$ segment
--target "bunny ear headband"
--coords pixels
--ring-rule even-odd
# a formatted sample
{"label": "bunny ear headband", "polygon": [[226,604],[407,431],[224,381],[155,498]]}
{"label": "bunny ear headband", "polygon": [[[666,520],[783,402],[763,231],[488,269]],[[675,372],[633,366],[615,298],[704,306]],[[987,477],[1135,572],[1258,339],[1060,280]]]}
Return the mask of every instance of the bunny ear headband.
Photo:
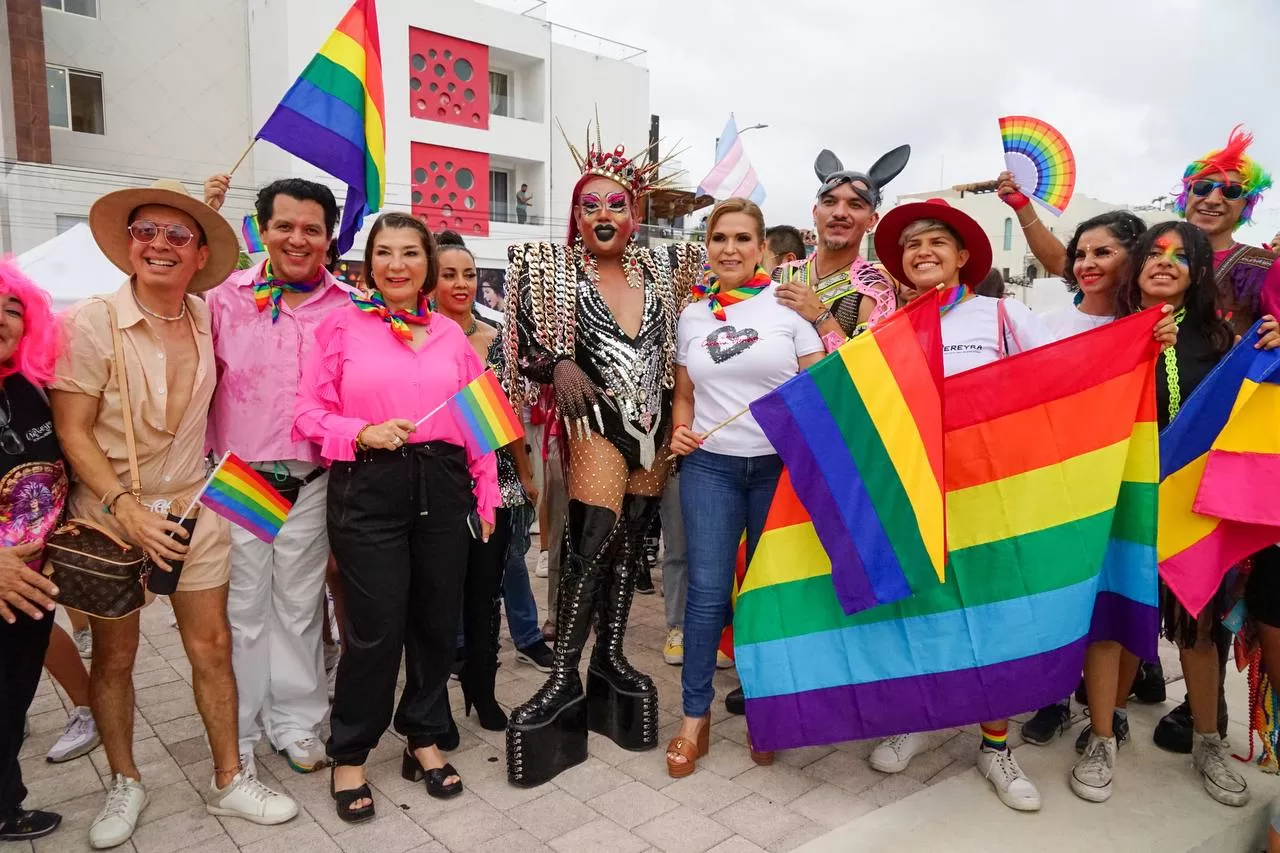
{"label": "bunny ear headband", "polygon": [[910,157],[910,145],[902,145],[881,156],[866,173],[846,170],[838,157],[828,149],[823,149],[815,159],[814,170],[821,184],[818,194],[819,198],[844,183],[848,183],[853,191],[875,209],[879,206],[881,199],[881,189],[904,169]]}

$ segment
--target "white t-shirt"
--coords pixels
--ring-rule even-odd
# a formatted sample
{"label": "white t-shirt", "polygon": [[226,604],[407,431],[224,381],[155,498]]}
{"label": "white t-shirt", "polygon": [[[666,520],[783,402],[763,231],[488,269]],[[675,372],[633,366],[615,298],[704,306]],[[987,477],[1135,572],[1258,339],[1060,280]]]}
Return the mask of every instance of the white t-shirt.
{"label": "white t-shirt", "polygon": [[[997,360],[1000,356],[1000,324],[998,308],[1002,300],[983,296],[974,296],[945,313],[941,321],[944,373],[948,376],[976,368]],[[1039,319],[1023,304],[1013,299],[1005,299],[1006,323],[1003,350],[1005,355],[1013,355],[1051,342],[1055,340]]]}
{"label": "white t-shirt", "polygon": [[1060,340],[1098,328],[1111,322],[1115,317],[1085,314],[1076,304],[1051,311],[1040,316],[1041,322],[1055,340]]}
{"label": "white t-shirt", "polygon": [[[687,369],[694,388],[695,403],[692,430],[703,434],[798,373],[798,357],[825,351],[821,341],[811,324],[793,310],[776,301],[776,283],[750,299],[725,307],[725,321],[716,319],[705,301],[689,304],[679,316],[676,362]],[[709,437],[702,447],[709,452],[738,457],[766,456],[776,452],[751,414],[747,413]]]}

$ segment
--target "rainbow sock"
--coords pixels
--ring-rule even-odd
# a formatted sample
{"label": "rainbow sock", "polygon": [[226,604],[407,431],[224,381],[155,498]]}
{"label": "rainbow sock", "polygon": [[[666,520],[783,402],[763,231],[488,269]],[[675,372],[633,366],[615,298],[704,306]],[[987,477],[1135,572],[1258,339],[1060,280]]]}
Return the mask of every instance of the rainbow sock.
{"label": "rainbow sock", "polygon": [[986,725],[981,725],[982,742],[981,746],[983,749],[996,750],[1007,750],[1008,725],[1006,724],[998,728],[990,727]]}

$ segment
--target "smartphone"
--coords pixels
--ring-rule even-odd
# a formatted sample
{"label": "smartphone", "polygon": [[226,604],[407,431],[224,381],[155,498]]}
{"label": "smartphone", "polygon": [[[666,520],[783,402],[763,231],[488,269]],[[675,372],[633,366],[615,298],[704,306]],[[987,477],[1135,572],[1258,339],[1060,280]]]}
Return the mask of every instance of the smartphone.
{"label": "smartphone", "polygon": [[472,510],[467,517],[467,524],[472,537],[478,541],[483,541],[483,530],[480,518],[477,511]]}

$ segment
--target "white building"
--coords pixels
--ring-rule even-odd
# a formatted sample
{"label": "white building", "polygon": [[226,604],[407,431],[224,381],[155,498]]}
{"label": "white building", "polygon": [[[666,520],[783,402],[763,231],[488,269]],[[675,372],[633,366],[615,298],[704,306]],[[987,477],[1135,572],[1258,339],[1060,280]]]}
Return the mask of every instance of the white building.
{"label": "white building", "polygon": [[[205,175],[229,169],[350,5],[350,0],[171,0],[143,4],[84,0],[0,0],[0,114],[0,252],[23,252],[84,219],[93,200],[112,188],[176,176],[197,194]],[[504,269],[508,243],[564,236],[576,169],[557,126],[557,118],[580,148],[598,108],[606,145],[624,144],[630,154],[643,150],[650,136],[649,84],[644,51],[551,23],[533,2],[378,0],[387,132],[387,199],[383,209],[413,210],[436,231],[447,226],[464,234],[483,268]],[[294,176],[326,181],[342,203],[345,187],[266,142],[258,142],[235,174],[224,214],[238,229],[259,187],[277,178]],[[528,223],[517,223],[515,194],[524,183],[534,198]],[[361,239],[346,257],[358,260],[364,248]]]}

